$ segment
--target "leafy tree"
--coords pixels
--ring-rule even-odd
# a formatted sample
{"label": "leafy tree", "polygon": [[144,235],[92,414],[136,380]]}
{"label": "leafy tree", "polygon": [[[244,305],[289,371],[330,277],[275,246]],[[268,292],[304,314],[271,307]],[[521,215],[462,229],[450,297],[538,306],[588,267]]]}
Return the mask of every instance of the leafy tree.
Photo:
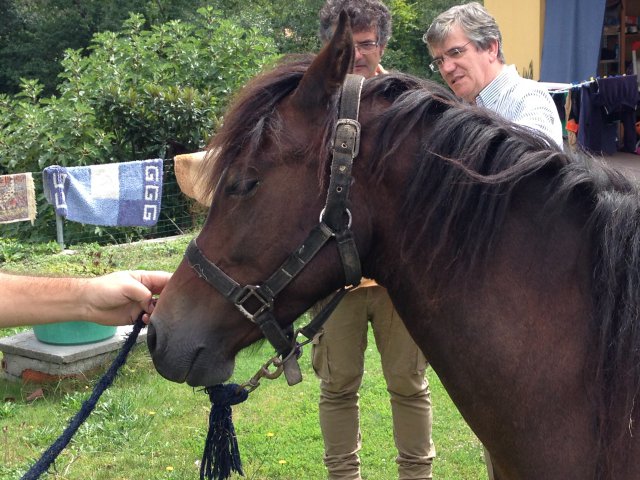
{"label": "leafy tree", "polygon": [[[320,45],[317,37],[318,23],[317,14],[325,0],[302,0],[293,4],[288,0],[254,0],[250,2],[235,0],[113,0],[106,2],[99,0],[35,0],[28,2],[17,0],[0,0],[0,10],[4,14],[0,27],[0,92],[15,93],[19,92],[20,78],[36,78],[43,84],[45,95],[53,94],[63,68],[61,62],[66,49],[83,49],[89,45],[95,33],[107,31],[117,31],[132,11],[142,15],[145,29],[177,19],[190,22],[197,18],[197,8],[208,4],[241,27],[259,31],[263,36],[272,38],[280,53],[317,51]],[[421,36],[435,15],[459,0],[386,0],[394,18],[394,33],[385,57],[385,64],[392,68],[428,77],[432,74],[426,67],[428,58]]]}
{"label": "leafy tree", "polygon": [[57,77],[62,71],[61,61],[66,49],[81,49],[88,45],[94,33],[107,30],[118,30],[131,11],[143,14],[147,26],[163,23],[173,19],[182,19],[191,20],[196,16],[195,9],[204,2],[196,2],[184,0],[158,0],[154,1],[142,0],[35,0],[27,2],[20,0],[0,0],[0,11],[4,17],[0,27],[0,92],[15,93],[19,92],[20,78],[25,77],[38,79],[44,86],[44,94],[53,94],[59,81]]}
{"label": "leafy tree", "polygon": [[290,0],[255,0],[250,3],[236,0],[216,0],[214,3],[218,9],[237,21],[242,26],[253,26],[261,31],[263,35],[273,38],[278,48],[281,53],[306,53],[318,51],[320,45],[318,37],[318,13],[324,3],[324,0],[305,0],[297,2],[294,7]]}
{"label": "leafy tree", "polygon": [[[216,0],[216,7],[232,18],[236,18],[241,25],[252,25],[262,31],[263,35],[273,38],[280,52],[285,53],[315,52],[321,47],[318,38],[318,13],[325,0],[305,0],[297,3],[295,8],[291,8],[289,0],[254,0],[249,7],[246,2],[235,0]],[[439,75],[434,75],[428,67],[429,57],[426,46],[422,41],[422,37],[431,22],[437,15],[451,6],[460,3],[459,0],[384,0],[393,15],[393,33],[383,60],[386,67],[441,81]]]}
{"label": "leafy tree", "polygon": [[[1,105],[4,127],[0,132],[0,165],[6,170],[36,171],[49,164],[80,165],[138,158],[171,156],[173,148],[193,152],[206,142],[231,95],[277,53],[274,43],[254,30],[241,28],[210,7],[201,9],[195,23],[173,21],[145,30],[143,16],[134,14],[125,22],[121,31],[96,34],[90,47],[91,55],[83,56],[79,50],[68,50],[63,60],[59,96],[42,98],[42,85],[33,80],[22,80],[20,93],[13,98],[4,96]],[[87,143],[101,146],[101,151],[85,151]]]}

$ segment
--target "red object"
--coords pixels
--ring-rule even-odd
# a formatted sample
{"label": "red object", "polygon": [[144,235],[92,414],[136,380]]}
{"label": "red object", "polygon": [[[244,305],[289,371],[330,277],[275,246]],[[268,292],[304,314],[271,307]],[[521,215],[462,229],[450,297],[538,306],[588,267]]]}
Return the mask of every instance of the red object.
{"label": "red object", "polygon": [[60,375],[50,374],[31,369],[26,369],[21,372],[21,377],[24,382],[30,382],[40,384],[58,382],[63,379],[72,378],[76,378],[80,379],[84,376],[81,374],[68,374]]}
{"label": "red object", "polygon": [[[571,119],[566,122],[566,130],[567,130],[577,134],[579,127],[578,123],[575,120]],[[636,126],[636,130],[638,128],[637,124]]]}
{"label": "red object", "polygon": [[640,41],[634,41],[631,46],[631,49],[635,51],[636,50],[640,49]]}

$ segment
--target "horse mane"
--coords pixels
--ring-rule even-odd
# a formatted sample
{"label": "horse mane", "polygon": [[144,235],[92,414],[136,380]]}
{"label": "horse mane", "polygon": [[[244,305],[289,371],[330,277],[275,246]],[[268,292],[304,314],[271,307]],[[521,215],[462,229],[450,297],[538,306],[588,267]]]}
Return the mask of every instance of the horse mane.
{"label": "horse mane", "polygon": [[[452,279],[459,279],[479,268],[487,259],[498,238],[517,189],[526,179],[542,174],[548,181],[547,191],[540,193],[551,219],[568,202],[578,205],[585,216],[584,238],[591,244],[593,313],[590,325],[596,340],[593,353],[594,376],[585,380],[596,385],[594,397],[598,416],[595,420],[600,438],[597,478],[607,478],[615,458],[623,453],[638,416],[634,403],[640,387],[640,326],[638,322],[640,303],[640,199],[636,186],[621,174],[586,155],[563,151],[550,140],[505,120],[490,111],[462,104],[444,87],[409,75],[393,73],[365,80],[361,102],[383,100],[389,105],[379,116],[365,120],[376,142],[367,164],[374,181],[381,182],[404,145],[411,141],[420,145],[412,154],[412,170],[407,176],[400,224],[404,228],[402,251],[405,256],[422,251],[431,255],[424,274],[437,267]],[[237,157],[252,158],[268,137],[276,144],[282,133],[277,107],[296,87],[314,57],[289,57],[273,70],[257,77],[245,87],[225,117],[223,125],[210,144],[208,191],[214,191],[216,180]],[[303,155],[308,160],[317,162],[320,182],[326,181],[329,144],[337,114],[336,104],[328,105],[326,121]]]}
{"label": "horse mane", "polygon": [[540,192],[549,221],[553,221],[568,202],[578,203],[585,216],[584,238],[591,243],[593,313],[590,325],[596,341],[593,347],[594,376],[586,380],[595,385],[594,398],[598,414],[596,424],[599,434],[597,478],[610,478],[616,458],[623,458],[638,417],[635,403],[640,387],[640,198],[637,186],[620,173],[584,153],[563,151],[550,140],[505,120],[489,111],[460,103],[447,92],[436,86],[408,81],[406,89],[400,88],[398,78],[383,76],[363,90],[363,100],[377,91],[397,91],[396,100],[371,124],[377,141],[369,163],[376,180],[381,182],[401,148],[411,138],[417,138],[420,147],[413,153],[413,170],[408,174],[400,223],[404,229],[402,251],[405,256],[428,251],[425,275],[429,275],[435,267],[452,281],[460,280],[489,261],[491,249],[498,238],[518,185],[534,175],[543,175],[548,181],[546,191]]}
{"label": "horse mane", "polygon": [[[558,171],[570,161],[562,151],[528,129],[506,121],[490,111],[463,104],[440,86],[424,82],[416,88],[409,88],[402,92],[388,109],[378,117],[373,125],[376,142],[370,166],[376,182],[382,182],[399,151],[410,139],[420,145],[413,154],[412,170],[407,177],[401,223],[405,231],[402,248],[403,255],[412,256],[418,251],[429,251],[429,258],[424,275],[429,275],[431,268],[445,269],[452,281],[465,276],[475,267],[481,266],[481,259],[487,257],[510,205],[511,193],[522,179],[544,169]],[[396,82],[391,78],[381,78],[379,83]]]}

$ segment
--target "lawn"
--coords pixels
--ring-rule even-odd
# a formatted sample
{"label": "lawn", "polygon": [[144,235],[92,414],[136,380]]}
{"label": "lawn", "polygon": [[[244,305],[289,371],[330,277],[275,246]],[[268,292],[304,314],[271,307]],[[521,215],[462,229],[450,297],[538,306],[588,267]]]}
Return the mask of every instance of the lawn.
{"label": "lawn", "polygon": [[[139,345],[131,356],[113,385],[103,396],[94,412],[56,462],[55,472],[46,478],[123,480],[156,479],[198,479],[199,463],[206,433],[210,403],[203,391],[167,381],[155,372],[145,345]],[[247,479],[292,480],[325,478],[322,456],[322,440],[317,419],[318,382],[311,370],[308,348],[300,361],[304,379],[298,386],[288,387],[284,379],[265,380],[246,402],[234,407],[234,420]],[[89,393],[99,373],[89,377],[42,385],[0,381],[0,479],[18,479],[61,432]],[[172,241],[115,247],[84,246],[73,255],[31,251],[0,264],[4,271],[91,275],[124,268],[175,269],[189,239],[181,238]],[[361,391],[363,477],[369,480],[397,479],[388,397],[372,335],[366,358],[366,372]],[[472,480],[487,478],[482,458],[482,447],[460,416],[434,372],[429,368],[434,408],[434,439],[437,451],[433,474],[435,479]],[[233,381],[245,382],[272,353],[271,348],[266,344],[241,352]],[[31,403],[26,398],[40,386],[45,395]],[[4,330],[0,335],[12,334],[16,330]]]}

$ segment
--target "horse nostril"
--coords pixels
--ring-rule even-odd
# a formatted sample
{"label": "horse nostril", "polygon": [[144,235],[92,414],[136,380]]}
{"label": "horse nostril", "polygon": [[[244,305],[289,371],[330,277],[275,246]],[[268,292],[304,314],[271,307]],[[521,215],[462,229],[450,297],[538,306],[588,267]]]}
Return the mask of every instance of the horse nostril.
{"label": "horse nostril", "polygon": [[148,325],[147,338],[147,345],[149,350],[152,355],[154,351],[155,351],[157,339],[155,329],[152,323]]}

